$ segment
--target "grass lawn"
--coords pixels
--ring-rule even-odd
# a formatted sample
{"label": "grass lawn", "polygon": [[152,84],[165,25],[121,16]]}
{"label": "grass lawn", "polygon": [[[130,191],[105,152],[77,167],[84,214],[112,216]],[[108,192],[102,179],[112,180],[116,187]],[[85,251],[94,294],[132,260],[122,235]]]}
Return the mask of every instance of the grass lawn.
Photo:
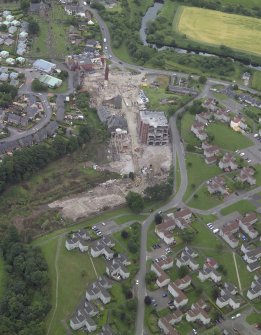
{"label": "grass lawn", "polygon": [[204,162],[203,158],[199,155],[191,153],[187,153],[186,156],[186,160],[187,166],[189,162],[193,165],[187,168],[188,178],[188,187],[184,196],[183,200],[186,201],[192,192],[194,192],[199,185],[203,182],[206,181],[212,177],[216,175],[220,174],[221,170],[215,165],[209,166]]}
{"label": "grass lawn", "polygon": [[131,214],[127,215],[126,215],[116,218],[115,221],[118,225],[119,224],[125,223],[131,221],[144,221],[146,217],[144,215],[140,215]]}
{"label": "grass lawn", "polygon": [[240,133],[234,131],[227,125],[220,123],[210,123],[206,129],[206,130],[208,134],[209,135],[214,137],[213,144],[214,144],[221,148],[225,150],[234,151],[238,149],[242,149],[252,145],[254,143],[253,142]]}
{"label": "grass lawn", "polygon": [[261,164],[257,164],[259,165],[255,165],[254,167],[256,171],[256,173],[254,177],[256,178],[256,185],[261,185]]}
{"label": "grass lawn", "polygon": [[67,80],[63,80],[63,82],[61,86],[56,88],[50,89],[52,88],[48,88],[48,93],[52,93],[56,94],[61,93],[65,93],[68,89],[68,80],[66,79]]}
{"label": "grass lawn", "polygon": [[260,314],[256,313],[253,313],[251,314],[246,317],[246,321],[251,325],[257,323],[259,323],[261,318],[261,314],[259,313]]}
{"label": "grass lawn", "polygon": [[[223,265],[227,272],[227,274],[222,276],[224,279],[233,283],[238,287],[238,282],[232,253],[225,243],[217,236],[213,232],[209,230],[205,224],[208,222],[213,222],[215,218],[210,216],[203,216],[197,215],[197,219],[195,220],[194,227],[198,232],[195,236],[190,246],[197,248],[199,252],[199,263],[202,264],[206,257],[213,257],[218,263]],[[238,254],[235,255],[240,278],[243,291],[247,291],[253,279],[254,274],[249,273],[244,262]],[[220,251],[220,246],[222,246],[222,251]]]}
{"label": "grass lawn", "polygon": [[187,112],[182,116],[181,123],[181,136],[184,141],[186,144],[190,144],[194,146],[199,146],[200,144],[200,142],[196,137],[191,131],[191,127],[195,120],[195,116]]}
{"label": "grass lawn", "polygon": [[251,87],[254,89],[259,90],[261,91],[261,72],[259,71],[255,71],[253,75],[251,83]]}
{"label": "grass lawn", "polygon": [[243,5],[242,6],[251,8],[255,6],[260,6],[260,0],[221,0],[221,3],[224,4]]}
{"label": "grass lawn", "polygon": [[191,207],[204,210],[207,210],[216,206],[222,203],[224,200],[222,196],[214,195],[210,195],[210,194],[207,189],[206,185],[202,185],[196,193],[197,197],[195,199],[194,197],[189,201],[188,205]]}
{"label": "grass lawn", "polygon": [[175,24],[177,31],[185,35],[189,39],[211,45],[224,45],[234,49],[254,54],[261,55],[261,44],[255,42],[261,39],[261,20],[256,18],[249,17],[210,10],[192,7],[180,7],[181,13],[177,13],[175,17],[178,22]]}
{"label": "grass lawn", "polygon": [[175,182],[176,192],[178,192],[180,186],[181,180],[180,166],[179,165],[178,155],[176,155],[176,160],[175,175]]}
{"label": "grass lawn", "polygon": [[5,287],[5,276],[4,261],[1,255],[0,257],[0,300],[1,300]]}
{"label": "grass lawn", "polygon": [[[62,321],[64,320],[68,320],[75,309],[80,302],[89,283],[95,280],[96,276],[89,255],[85,253],[81,253],[79,250],[67,251],[65,248],[65,238],[62,238],[59,256],[57,260],[58,270],[59,275],[57,309],[54,315],[54,318],[51,324],[50,334],[63,335],[66,331]],[[54,311],[56,296],[56,284],[55,257],[57,250],[57,246],[59,247],[58,239],[54,239],[45,244],[41,247],[49,267],[49,273],[51,280],[51,297],[52,309],[48,316],[46,324],[48,328]],[[103,258],[95,258],[94,263],[98,275],[105,273],[105,264]]]}
{"label": "grass lawn", "polygon": [[153,222],[149,227],[148,233],[147,244],[147,250],[150,251],[152,250],[152,246],[155,244],[161,243],[161,239],[156,235],[154,231],[155,227],[155,225]]}
{"label": "grass lawn", "polygon": [[250,201],[246,200],[242,200],[235,203],[225,208],[220,211],[222,215],[227,215],[235,211],[237,211],[242,214],[244,214],[248,212],[254,211],[256,210],[256,206],[251,203]]}

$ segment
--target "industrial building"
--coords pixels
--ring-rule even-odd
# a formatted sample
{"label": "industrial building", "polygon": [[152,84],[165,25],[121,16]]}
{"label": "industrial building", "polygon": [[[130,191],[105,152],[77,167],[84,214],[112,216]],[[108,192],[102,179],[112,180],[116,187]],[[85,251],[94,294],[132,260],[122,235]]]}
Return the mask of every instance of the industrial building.
{"label": "industrial building", "polygon": [[169,132],[168,121],[164,113],[164,112],[142,111],[140,110],[138,118],[138,133],[141,143],[144,144],[157,146],[164,145],[168,144],[169,140]]}

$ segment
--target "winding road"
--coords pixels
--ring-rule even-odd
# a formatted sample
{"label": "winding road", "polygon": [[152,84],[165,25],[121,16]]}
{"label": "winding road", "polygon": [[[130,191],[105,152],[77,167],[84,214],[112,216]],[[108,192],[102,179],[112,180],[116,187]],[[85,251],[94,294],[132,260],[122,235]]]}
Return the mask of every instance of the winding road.
{"label": "winding road", "polygon": [[[146,331],[144,328],[144,314],[145,310],[144,299],[146,295],[146,288],[145,279],[147,255],[147,239],[149,227],[153,223],[156,212],[161,211],[165,211],[183,204],[182,200],[187,188],[188,180],[185,158],[185,151],[177,127],[177,119],[186,109],[186,108],[192,104],[194,99],[198,99],[206,96],[211,86],[217,84],[221,84],[227,86],[232,83],[221,80],[210,78],[208,78],[207,82],[200,94],[187,104],[181,108],[171,117],[169,121],[172,138],[172,150],[173,160],[174,164],[177,156],[178,159],[181,173],[181,179],[180,186],[175,196],[165,205],[149,215],[149,217],[142,223],[141,236],[140,263],[140,269],[136,276],[137,288],[138,309],[137,310],[135,335],[145,335]],[[169,71],[146,68],[124,62],[117,58],[113,53],[111,46],[111,39],[109,30],[102,18],[99,15],[96,10],[86,5],[86,9],[90,11],[100,26],[105,43],[110,60],[120,68],[153,74],[163,74],[170,75],[174,72]],[[194,210],[202,214],[208,214],[221,209],[248,196],[260,192],[261,186],[253,190],[242,194],[234,198],[232,197],[224,203],[208,211]],[[256,94],[260,94],[261,93],[242,85],[238,85],[240,89]],[[182,73],[177,73],[178,76],[182,77],[186,77],[189,75]],[[80,1],[82,5],[84,5],[83,1]]]}

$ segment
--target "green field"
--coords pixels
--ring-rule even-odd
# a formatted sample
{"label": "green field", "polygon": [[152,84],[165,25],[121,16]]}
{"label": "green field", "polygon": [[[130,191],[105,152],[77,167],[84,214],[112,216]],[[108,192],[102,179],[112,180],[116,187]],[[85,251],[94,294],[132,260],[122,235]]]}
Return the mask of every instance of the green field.
{"label": "green field", "polygon": [[[74,313],[75,309],[80,302],[89,283],[95,280],[96,276],[89,255],[78,250],[68,251],[65,248],[65,238],[57,238],[55,239],[51,239],[41,246],[41,248],[48,264],[51,281],[51,297],[52,309],[49,314],[47,320],[47,330],[50,326],[49,334],[62,335],[66,333],[66,320]],[[104,273],[105,269],[104,260],[98,257],[95,261],[95,268],[98,274]],[[58,273],[58,290],[56,290],[57,284],[57,275]],[[55,262],[57,267],[57,273],[55,268]]]}
{"label": "green field", "polygon": [[261,315],[261,314],[255,313],[251,313],[253,314],[248,315],[246,319],[247,322],[251,325],[256,323],[260,323]]}
{"label": "green field", "polygon": [[239,213],[244,214],[248,212],[254,211],[256,210],[256,206],[253,205],[250,201],[246,200],[241,200],[236,203],[229,206],[225,208],[220,211],[222,215],[227,215],[234,212],[234,211],[238,211]]}
{"label": "green field", "polygon": [[190,144],[194,146],[200,146],[200,140],[196,138],[196,136],[190,131],[191,127],[195,120],[195,116],[187,112],[182,116],[181,123],[181,136],[184,141],[186,144]]}
{"label": "green field", "polygon": [[259,90],[261,91],[261,72],[259,71],[255,71],[253,75],[251,83],[251,87],[254,89]]}
{"label": "green field", "polygon": [[[208,166],[200,155],[189,153],[187,153],[186,156],[187,169],[188,177],[188,187],[184,196],[183,200],[185,201],[189,198],[190,194],[196,190],[200,185],[200,184],[214,176],[220,174],[220,170],[216,165]],[[190,165],[191,163],[191,166],[187,166]]]}
{"label": "green field", "polygon": [[186,38],[209,45],[224,45],[230,48],[257,55],[261,55],[261,43],[257,43],[257,41],[261,40],[261,20],[256,18],[249,17],[221,12],[212,10],[190,7],[180,7],[174,18],[177,31],[186,35]]}
{"label": "green field", "polygon": [[236,132],[229,127],[229,126],[222,123],[210,123],[206,129],[206,130],[208,134],[209,135],[214,137],[213,141],[213,145],[214,144],[221,148],[225,150],[234,151],[238,149],[242,149],[250,146],[254,143],[252,141],[240,133]]}
{"label": "green field", "polygon": [[196,193],[197,197],[196,198],[192,197],[193,198],[189,201],[188,206],[199,209],[203,210],[207,210],[217,206],[217,205],[221,204],[224,200],[222,196],[214,195],[210,195],[207,189],[206,185],[202,185]]}

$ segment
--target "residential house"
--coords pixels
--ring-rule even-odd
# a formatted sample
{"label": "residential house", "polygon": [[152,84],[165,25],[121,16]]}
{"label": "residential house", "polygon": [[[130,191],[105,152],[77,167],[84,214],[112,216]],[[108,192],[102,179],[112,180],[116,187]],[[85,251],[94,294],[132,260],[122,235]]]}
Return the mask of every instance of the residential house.
{"label": "residential house", "polygon": [[8,116],[7,122],[15,125],[20,125],[21,119],[21,117],[15,114],[11,113],[9,113]]}
{"label": "residential house", "polygon": [[229,123],[230,121],[230,119],[229,112],[224,110],[218,109],[214,114],[214,118],[219,121],[226,122],[224,123]]}
{"label": "residential house", "polygon": [[198,139],[202,141],[206,140],[208,136],[207,137],[207,133],[204,131],[205,125],[205,124],[201,122],[197,122],[197,121],[193,123],[191,127],[191,130]]}
{"label": "residential house", "polygon": [[167,216],[161,224],[155,226],[155,232],[165,243],[169,245],[174,243],[174,237],[172,232],[176,226],[174,218],[170,217],[172,216]]}
{"label": "residential house", "polygon": [[190,267],[192,271],[194,271],[198,269],[199,265],[195,260],[194,257],[195,259],[198,255],[198,253],[193,249],[186,246],[183,250],[179,258],[177,258],[176,263],[177,267],[179,268],[183,266],[188,266]]}
{"label": "residential house", "polygon": [[255,170],[249,167],[243,167],[240,171],[240,172],[236,179],[240,182],[243,183],[247,183],[251,185],[255,185],[256,183],[256,179],[252,176],[255,174]]}
{"label": "residential house", "polygon": [[110,326],[109,325],[105,325],[102,327],[102,331],[98,334],[101,335],[113,335],[113,332]]}
{"label": "residential house", "polygon": [[111,260],[113,261],[108,261],[106,264],[106,273],[110,276],[116,280],[126,279],[130,276],[130,272],[127,269],[121,262],[118,258]]}
{"label": "residential house", "polygon": [[220,236],[231,246],[229,247],[235,248],[237,247],[239,243],[238,239],[236,239],[234,235],[239,229],[239,225],[238,220],[234,220],[232,221],[227,223],[223,225],[223,226],[220,230]]}
{"label": "residential house", "polygon": [[[247,264],[247,268],[249,272],[251,272],[255,271],[261,267],[260,261],[261,255],[261,246],[257,246],[259,247],[252,248],[248,248],[245,253],[243,257]],[[241,248],[242,251],[243,247],[243,245]]]}
{"label": "residential house", "polygon": [[202,112],[198,114],[196,114],[195,119],[197,121],[206,125],[212,117],[212,114],[209,112]]}
{"label": "residential house", "polygon": [[230,122],[230,127],[235,131],[241,131],[247,129],[248,127],[244,118],[242,115],[238,115],[234,117]]}
{"label": "residential house", "polygon": [[247,295],[248,299],[253,300],[261,296],[261,276],[259,276],[255,275],[254,278],[253,282],[252,282],[250,287],[247,293]]}
{"label": "residential house", "polygon": [[102,255],[108,260],[112,259],[114,254],[114,253],[110,248],[111,246],[112,248],[115,244],[108,238],[104,236],[103,238],[97,241],[95,241],[91,247],[91,253],[92,257],[98,257]]}
{"label": "residential house", "polygon": [[89,303],[88,304],[86,308],[84,305],[80,305],[70,320],[70,327],[74,330],[78,330],[84,327],[89,331],[87,332],[92,332],[96,330],[97,326],[93,320],[90,316],[90,310],[95,311],[94,315],[98,314],[98,310],[96,314],[96,310],[97,310],[94,306]]}
{"label": "residential house", "polygon": [[226,306],[230,306],[232,309],[236,309],[240,307],[240,300],[236,297],[237,289],[235,286],[229,283],[225,283],[223,288],[221,289],[220,294],[216,301],[217,306],[220,308],[222,308]]}
{"label": "residential house", "polygon": [[[107,288],[110,288],[111,286],[111,285],[104,287],[101,283],[99,279],[97,281],[89,285],[88,289],[86,291],[86,299],[89,301],[91,301],[99,299],[105,304],[109,303],[111,301],[111,297],[107,290]],[[104,280],[106,280],[105,278]]]}
{"label": "residential house", "polygon": [[219,167],[222,169],[225,169],[236,170],[238,166],[236,162],[236,160],[232,153],[226,153],[225,154],[222,159],[221,159],[219,163]]}
{"label": "residential house", "polygon": [[210,317],[205,310],[207,306],[206,302],[202,299],[200,299],[200,300],[193,304],[192,304],[191,308],[186,314],[186,320],[189,322],[199,322],[204,325],[206,325],[210,323],[211,319]]}
{"label": "residential house", "polygon": [[207,280],[207,279],[211,279],[212,281],[216,283],[220,282],[222,277],[221,276],[216,270],[210,267],[204,265],[203,269],[199,270],[198,278],[203,282]]}
{"label": "residential house", "polygon": [[209,193],[212,194],[216,194],[227,195],[228,193],[228,191],[226,187],[224,178],[219,176],[215,176],[215,177],[208,181],[207,184],[207,188]]}
{"label": "residential house", "polygon": [[213,112],[214,112],[219,108],[217,107],[218,101],[212,98],[209,98],[203,102],[202,105],[204,107]]}
{"label": "residential house", "polygon": [[187,304],[188,300],[187,296],[184,294],[182,290],[186,289],[191,283],[191,277],[189,276],[185,276],[184,278],[176,280],[175,282],[169,284],[168,286],[168,290],[170,294],[174,297],[174,304],[176,308],[182,307],[183,306]]}
{"label": "residential house", "polygon": [[170,279],[169,277],[160,266],[156,263],[152,263],[151,266],[151,271],[153,271],[157,276],[156,284],[161,288],[162,287],[166,286],[170,283]]}
{"label": "residential house", "polygon": [[249,213],[245,214],[242,218],[239,219],[239,226],[242,230],[245,233],[252,239],[256,238],[258,236],[258,232],[253,226],[253,224],[257,222],[257,217],[256,213],[252,212],[254,213]]}
{"label": "residential house", "polygon": [[177,309],[176,311],[166,316],[159,319],[158,322],[158,327],[162,330],[164,334],[173,335],[178,335],[178,332],[172,327],[176,324],[180,322],[181,322],[182,318],[183,315],[181,311]]}
{"label": "residential house", "polygon": [[72,238],[66,240],[65,246],[67,250],[72,250],[76,248],[79,248],[81,252],[87,251],[88,249],[88,242],[86,242],[90,240],[90,237],[88,233],[84,230],[80,230],[74,233],[73,232]]}

